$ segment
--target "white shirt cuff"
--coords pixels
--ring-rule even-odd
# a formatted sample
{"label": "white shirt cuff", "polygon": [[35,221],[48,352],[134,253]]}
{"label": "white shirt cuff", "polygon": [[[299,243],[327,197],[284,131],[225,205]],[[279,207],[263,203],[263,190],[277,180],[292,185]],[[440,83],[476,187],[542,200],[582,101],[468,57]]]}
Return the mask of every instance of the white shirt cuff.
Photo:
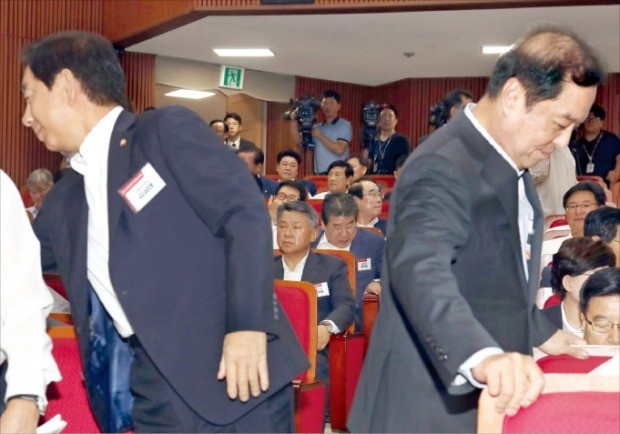
{"label": "white shirt cuff", "polygon": [[504,351],[496,347],[489,347],[478,351],[471,356],[459,367],[457,375],[453,381],[452,384],[456,386],[462,385],[468,382],[475,387],[482,389],[485,385],[475,380],[471,371],[475,367],[483,360],[489,356],[503,354]]}

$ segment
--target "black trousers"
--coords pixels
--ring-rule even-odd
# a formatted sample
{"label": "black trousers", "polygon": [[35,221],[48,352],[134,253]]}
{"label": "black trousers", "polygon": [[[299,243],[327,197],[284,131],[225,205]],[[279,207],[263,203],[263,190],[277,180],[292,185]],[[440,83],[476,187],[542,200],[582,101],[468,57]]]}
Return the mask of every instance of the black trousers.
{"label": "black trousers", "polygon": [[[205,420],[189,407],[170,385],[154,365],[136,337],[130,337],[130,343],[134,351],[134,360],[132,365],[130,383],[134,400],[132,414],[134,432],[217,432],[230,433],[253,432],[294,432],[294,401],[292,384],[283,388],[267,400],[262,403],[233,423],[228,425],[215,425]],[[226,395],[221,399],[229,399]]]}

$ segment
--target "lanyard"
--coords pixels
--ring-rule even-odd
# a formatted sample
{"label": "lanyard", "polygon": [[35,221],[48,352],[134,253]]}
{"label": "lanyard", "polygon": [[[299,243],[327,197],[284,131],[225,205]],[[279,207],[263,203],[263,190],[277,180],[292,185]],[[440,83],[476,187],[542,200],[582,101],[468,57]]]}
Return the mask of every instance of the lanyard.
{"label": "lanyard", "polygon": [[587,156],[590,163],[592,163],[593,157],[598,147],[600,141],[602,137],[602,132],[600,132],[597,140],[594,146],[591,154],[589,153],[588,152],[586,146],[582,142],[582,146]]}

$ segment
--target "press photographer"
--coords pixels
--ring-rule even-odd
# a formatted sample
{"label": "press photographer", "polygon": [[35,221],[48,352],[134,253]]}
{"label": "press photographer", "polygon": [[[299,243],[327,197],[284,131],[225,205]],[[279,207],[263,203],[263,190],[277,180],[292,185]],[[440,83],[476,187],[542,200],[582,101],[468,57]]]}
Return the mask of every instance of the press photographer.
{"label": "press photographer", "polygon": [[398,115],[395,106],[388,104],[383,104],[379,116],[378,130],[373,141],[368,149],[368,156],[373,174],[393,174],[396,164],[396,160],[402,155],[408,155],[410,151],[410,146],[409,141],[406,137],[395,132],[395,128],[398,122]]}

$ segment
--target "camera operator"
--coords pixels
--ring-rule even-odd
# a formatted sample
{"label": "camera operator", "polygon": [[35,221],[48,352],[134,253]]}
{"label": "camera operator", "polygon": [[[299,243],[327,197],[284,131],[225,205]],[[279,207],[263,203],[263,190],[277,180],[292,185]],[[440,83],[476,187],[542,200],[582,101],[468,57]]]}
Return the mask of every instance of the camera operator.
{"label": "camera operator", "polygon": [[349,146],[352,136],[352,128],[350,122],[339,117],[338,113],[341,107],[340,100],[341,102],[340,94],[332,90],[328,90],[323,93],[321,101],[321,109],[324,119],[323,123],[313,126],[312,133],[315,145],[314,157],[315,161],[314,168],[316,173],[326,173],[330,164],[334,161],[339,160],[345,160],[349,155]]}
{"label": "camera operator", "polygon": [[378,131],[374,140],[368,150],[368,156],[373,174],[393,174],[396,164],[396,160],[402,155],[408,155],[410,150],[410,145],[409,141],[406,137],[395,132],[395,128],[398,122],[398,117],[396,108],[390,104],[384,104],[379,116]]}

